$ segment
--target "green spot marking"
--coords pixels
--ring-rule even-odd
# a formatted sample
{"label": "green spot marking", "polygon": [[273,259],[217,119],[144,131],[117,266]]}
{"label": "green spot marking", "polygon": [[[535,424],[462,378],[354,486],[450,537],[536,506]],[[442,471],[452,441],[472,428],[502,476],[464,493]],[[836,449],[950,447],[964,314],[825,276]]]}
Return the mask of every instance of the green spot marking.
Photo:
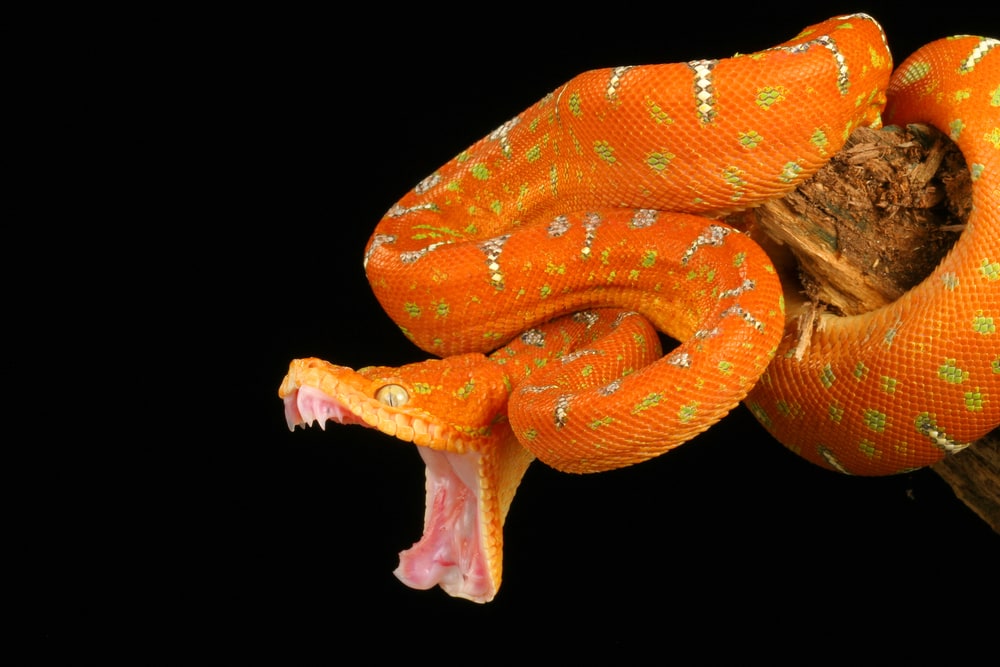
{"label": "green spot marking", "polygon": [[569,97],[568,106],[572,114],[577,117],[581,117],[582,115],[581,97],[579,92],[574,92]]}
{"label": "green spot marking", "polygon": [[995,374],[1000,374],[1000,357],[992,359],[991,364],[992,372]]}
{"label": "green spot marking", "polygon": [[981,315],[976,315],[973,319],[973,331],[982,335],[990,335],[996,332],[996,326],[993,318]]}
{"label": "green spot marking", "polygon": [[412,238],[420,240],[447,237],[459,239],[463,238],[464,234],[458,230],[446,227],[439,227],[423,224],[413,225],[413,230],[419,230],[419,232],[412,235]]}
{"label": "green spot marking", "polygon": [[678,411],[678,418],[681,423],[687,423],[696,417],[698,402],[693,402],[683,406]]}
{"label": "green spot marking", "polygon": [[982,259],[979,271],[987,280],[992,281],[1000,280],[1000,262],[992,261],[992,262],[987,259]]}
{"label": "green spot marking", "polygon": [[756,418],[766,429],[771,430],[773,429],[773,421],[767,413],[759,403],[754,402],[747,404],[752,413]]}
{"label": "green spot marking", "polygon": [[778,176],[779,180],[785,183],[791,183],[799,174],[802,170],[801,166],[795,162],[789,162],[784,165],[781,173]]}
{"label": "green spot marking", "polygon": [[442,318],[447,317],[450,311],[450,306],[446,301],[442,300],[438,302],[432,302],[433,307],[434,305],[435,318]]}
{"label": "green spot marking", "polygon": [[881,376],[880,381],[880,387],[882,391],[888,394],[894,394],[899,384],[897,379],[886,376]]}
{"label": "green spot marking", "polygon": [[718,363],[718,370],[723,374],[728,376],[732,374],[734,366],[733,363],[723,360]]}
{"label": "green spot marking", "polygon": [[648,97],[645,100],[649,114],[654,121],[660,124],[672,124],[673,120],[669,116],[659,105]]}
{"label": "green spot marking", "polygon": [[650,393],[635,406],[631,410],[632,414],[636,414],[656,406],[664,397],[658,393]]}
{"label": "green spot marking", "polygon": [[825,132],[818,128],[814,132],[810,139],[811,143],[823,151],[827,147],[829,140]]}
{"label": "green spot marking", "polygon": [[828,416],[830,420],[836,423],[840,423],[842,421],[844,414],[844,409],[835,405],[831,404],[828,408]]}
{"label": "green spot marking", "polygon": [[735,254],[733,258],[733,266],[737,268],[742,267],[746,260],[746,253],[742,251]]}
{"label": "green spot marking", "polygon": [[1000,127],[995,127],[985,135],[985,139],[995,148],[1000,149]]}
{"label": "green spot marking", "polygon": [[868,428],[879,433],[883,433],[887,423],[887,414],[871,409],[866,409],[863,414],[863,421]]}
{"label": "green spot marking", "polygon": [[830,389],[836,380],[836,377],[832,370],[831,366],[828,363],[821,371],[819,379],[821,383],[826,389]]}
{"label": "green spot marking", "polygon": [[763,137],[755,131],[750,131],[739,134],[738,140],[741,146],[748,149],[754,149],[763,142]]}
{"label": "green spot marking", "polygon": [[903,441],[893,445],[893,450],[902,458],[908,458],[912,456],[915,450],[911,447],[907,441]]}
{"label": "green spot marking", "polygon": [[536,144],[529,148],[526,152],[526,160],[530,163],[537,161],[541,155],[541,150],[540,146]]}
{"label": "green spot marking", "polygon": [[473,177],[479,180],[485,180],[489,179],[490,175],[490,171],[488,167],[482,163],[478,163],[471,168],[471,173]]}
{"label": "green spot marking", "polygon": [[547,274],[554,275],[564,275],[566,271],[566,264],[561,264],[557,265],[550,262],[546,265],[545,271]]}
{"label": "green spot marking", "polygon": [[866,439],[862,439],[859,443],[859,451],[864,455],[870,459],[879,457],[880,455],[879,451],[874,443]]}
{"label": "green spot marking", "polygon": [[615,164],[618,160],[613,156],[614,150],[607,141],[601,140],[594,141],[594,150],[600,158],[609,164]]}
{"label": "green spot marking", "polygon": [[920,80],[928,75],[931,70],[931,65],[924,61],[917,61],[910,65],[903,74],[902,79],[903,83],[910,84]]}
{"label": "green spot marking", "polygon": [[864,364],[863,362],[858,362],[854,369],[853,374],[856,380],[860,381],[864,380],[868,372],[868,368]]}
{"label": "green spot marking", "polygon": [[965,125],[964,121],[961,119],[954,119],[949,124],[949,136],[954,141],[958,141],[961,134],[964,129]]}
{"label": "green spot marking", "polygon": [[418,304],[411,302],[406,302],[403,307],[405,311],[409,314],[411,318],[416,318],[420,317],[422,311]]}
{"label": "green spot marking", "polygon": [[953,384],[960,384],[969,378],[969,373],[964,371],[957,366],[957,359],[949,358],[938,368],[938,377],[944,381]]}
{"label": "green spot marking", "polygon": [[412,386],[413,391],[418,394],[426,395],[432,393],[432,388],[430,384],[422,382],[415,382]]}
{"label": "green spot marking", "polygon": [[985,397],[978,387],[971,391],[965,392],[964,396],[965,406],[968,411],[975,412],[981,412],[986,401]]}
{"label": "green spot marking", "polygon": [[456,390],[455,395],[459,398],[465,400],[471,395],[474,390],[475,386],[475,382],[471,380],[462,387]]}
{"label": "green spot marking", "polygon": [[650,168],[659,173],[663,173],[667,168],[672,160],[676,157],[675,154],[668,152],[651,152],[646,157],[646,163]]}
{"label": "green spot marking", "polygon": [[722,176],[723,180],[733,187],[736,188],[742,188],[746,184],[745,180],[741,177],[742,172],[737,166],[729,166],[723,171]]}
{"label": "green spot marking", "polygon": [[657,252],[654,250],[649,250],[642,256],[641,264],[643,268],[649,268],[653,267],[656,261],[657,256]]}
{"label": "green spot marking", "polygon": [[605,417],[592,421],[589,425],[591,429],[595,430],[603,426],[606,426],[612,424],[614,420],[609,416],[605,416]]}
{"label": "green spot marking", "polygon": [[758,90],[756,98],[756,104],[763,109],[768,109],[775,104],[785,99],[785,90],[780,87],[764,87]]}

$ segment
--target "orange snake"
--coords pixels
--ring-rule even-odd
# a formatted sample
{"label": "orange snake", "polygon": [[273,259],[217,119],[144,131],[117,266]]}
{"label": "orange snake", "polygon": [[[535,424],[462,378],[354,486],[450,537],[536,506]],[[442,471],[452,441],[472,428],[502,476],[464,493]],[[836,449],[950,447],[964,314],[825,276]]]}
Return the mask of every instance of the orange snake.
{"label": "orange snake", "polygon": [[[500,586],[503,522],[521,477],[534,457],[565,472],[591,472],[623,467],[661,454],[710,427],[742,400],[778,441],[815,464],[853,474],[878,476],[929,465],[1000,425],[1000,352],[995,332],[1000,310],[1000,42],[979,36],[938,40],[915,53],[894,72],[881,27],[867,15],[832,18],[771,49],[727,59],[589,71],[579,75],[451,160],[405,195],[381,220],[364,254],[367,276],[383,308],[415,344],[440,358],[401,367],[343,368],[315,358],[293,360],[280,389],[289,426],[329,421],[367,425],[416,445],[428,468],[424,537],[401,556],[397,577],[416,589],[439,585],[450,595],[487,603]],[[797,313],[785,313],[780,282],[766,255],[747,236],[712,219],[789,192],[816,172],[859,125],[879,126],[883,109],[889,123],[930,122],[957,141],[973,177],[973,207],[964,233],[932,275],[893,304],[858,317],[822,316],[816,331],[796,332]],[[654,326],[681,343],[664,356]],[[804,356],[794,354],[803,334],[809,337]]]}

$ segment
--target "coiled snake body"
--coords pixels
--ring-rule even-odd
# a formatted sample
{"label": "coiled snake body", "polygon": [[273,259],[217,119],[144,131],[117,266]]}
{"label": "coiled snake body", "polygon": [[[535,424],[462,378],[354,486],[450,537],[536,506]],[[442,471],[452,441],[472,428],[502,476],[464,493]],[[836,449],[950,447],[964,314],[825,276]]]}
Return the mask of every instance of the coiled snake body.
{"label": "coiled snake body", "polygon": [[[1000,424],[1000,353],[995,326],[1000,313],[1000,50],[995,39],[967,37],[937,41],[914,54],[890,77],[892,61],[880,28],[869,16],[853,15],[828,20],[771,49],[728,59],[590,71],[578,76],[450,161],[403,197],[378,224],[364,256],[369,281],[382,306],[413,342],[441,358],[399,368],[373,367],[353,370],[316,359],[294,360],[280,390],[290,427],[316,420],[365,424],[416,444],[428,467],[424,538],[403,554],[397,576],[417,589],[439,585],[450,594],[484,603],[499,587],[503,520],[523,472],[534,458],[565,471],[591,472],[618,468],[657,456],[708,428],[742,400],[777,440],[818,465],[858,475],[888,474],[927,465],[977,439]],[[816,172],[860,124],[878,126],[887,95],[886,119],[891,123],[927,122],[948,133],[962,150],[974,180],[973,208],[964,234],[933,274],[894,304],[859,317],[824,316],[817,331],[798,332],[793,317],[786,323],[781,285],[769,258],[749,238],[715,219],[788,192]],[[680,342],[665,356],[651,324]]]}

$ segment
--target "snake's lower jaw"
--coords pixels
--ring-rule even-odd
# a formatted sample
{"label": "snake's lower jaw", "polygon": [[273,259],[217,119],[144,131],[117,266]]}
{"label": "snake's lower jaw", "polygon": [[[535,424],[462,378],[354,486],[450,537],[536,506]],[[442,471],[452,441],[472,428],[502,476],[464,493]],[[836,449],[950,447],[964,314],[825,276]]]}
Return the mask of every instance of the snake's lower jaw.
{"label": "snake's lower jaw", "polygon": [[480,472],[481,454],[474,452],[455,454],[418,446],[418,451],[426,465],[426,503],[423,537],[410,548],[400,553],[400,565],[393,573],[405,584],[413,589],[426,590],[438,584],[448,595],[482,603],[492,600],[499,584],[499,563],[500,553],[491,553],[484,538],[493,528],[483,523],[491,513],[484,511]]}
{"label": "snake's lower jaw", "polygon": [[[417,450],[426,464],[426,498],[423,537],[410,548],[400,553],[400,562],[393,574],[411,589],[426,590],[438,585],[449,595],[481,603],[492,601],[499,587],[502,555],[502,523],[510,497],[505,502],[496,494],[484,493],[483,454],[470,450],[460,454],[418,446]],[[310,387],[300,387],[284,397],[286,421],[291,429],[316,423],[323,429],[327,420],[365,425],[365,421],[321,391]]]}

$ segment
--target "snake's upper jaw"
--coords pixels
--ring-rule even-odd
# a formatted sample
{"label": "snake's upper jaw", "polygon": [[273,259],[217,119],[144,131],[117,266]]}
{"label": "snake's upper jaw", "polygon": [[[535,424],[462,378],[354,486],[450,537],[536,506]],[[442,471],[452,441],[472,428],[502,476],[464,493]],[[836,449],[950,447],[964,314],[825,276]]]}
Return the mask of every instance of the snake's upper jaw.
{"label": "snake's upper jaw", "polygon": [[298,387],[283,397],[285,417],[289,430],[294,431],[296,426],[307,426],[315,422],[324,430],[328,419],[343,424],[364,424],[363,419],[321,391],[309,386]]}

